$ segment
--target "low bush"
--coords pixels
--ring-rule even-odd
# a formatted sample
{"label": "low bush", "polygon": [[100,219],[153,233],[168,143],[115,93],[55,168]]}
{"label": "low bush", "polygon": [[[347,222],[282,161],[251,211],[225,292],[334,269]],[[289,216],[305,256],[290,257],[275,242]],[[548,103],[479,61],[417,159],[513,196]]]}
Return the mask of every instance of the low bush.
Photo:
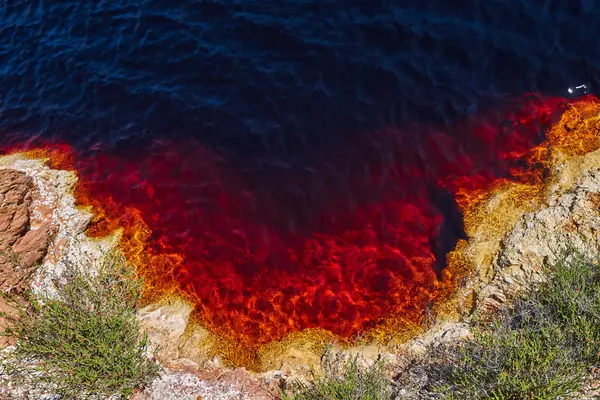
{"label": "low bush", "polygon": [[331,358],[323,364],[323,374],[312,373],[312,381],[304,382],[297,380],[288,385],[282,396],[282,400],[380,400],[389,399],[391,394],[391,383],[385,376],[383,370],[384,366],[382,361],[378,361],[368,368],[359,368],[359,358],[355,357],[343,362]]}
{"label": "low bush", "polygon": [[84,272],[79,267],[69,266],[62,282],[56,282],[58,298],[43,296],[29,296],[29,306],[22,308],[20,316],[3,334],[15,336],[18,340],[16,347],[4,364],[5,372],[14,380],[37,387],[44,387],[66,399],[118,394],[127,397],[137,388],[149,382],[157,373],[159,367],[145,356],[148,346],[146,335],[141,335],[135,312],[135,308],[141,296],[141,282],[122,256],[113,256],[88,269],[95,273]]}
{"label": "low bush", "polygon": [[474,338],[459,345],[444,346],[433,351],[433,361],[427,367],[429,375],[436,383],[436,390],[449,399],[486,399],[509,400],[531,399],[544,400],[564,398],[580,390],[592,367],[600,365],[600,266],[576,253],[555,265],[549,272],[551,277],[535,291],[517,301],[512,309],[503,312],[490,323],[476,327]]}

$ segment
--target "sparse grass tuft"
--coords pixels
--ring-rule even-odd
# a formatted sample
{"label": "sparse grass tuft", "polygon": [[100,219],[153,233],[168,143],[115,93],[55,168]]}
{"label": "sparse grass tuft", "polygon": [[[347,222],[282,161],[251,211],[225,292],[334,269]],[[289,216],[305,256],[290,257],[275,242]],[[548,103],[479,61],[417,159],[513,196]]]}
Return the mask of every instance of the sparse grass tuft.
{"label": "sparse grass tuft", "polygon": [[295,381],[288,386],[286,391],[282,395],[282,400],[380,400],[389,399],[391,394],[391,383],[385,376],[383,370],[384,366],[382,361],[378,361],[368,368],[360,368],[358,358],[354,357],[343,363],[333,361],[324,363],[322,376],[314,373],[310,382]]}
{"label": "sparse grass tuft", "polygon": [[74,265],[68,268],[66,279],[57,285],[60,299],[30,296],[30,306],[22,310],[21,317],[4,333],[16,337],[18,341],[15,351],[11,353],[5,365],[6,371],[24,382],[34,383],[34,387],[46,387],[67,399],[117,394],[127,397],[137,388],[149,382],[158,373],[158,366],[144,356],[148,347],[147,336],[141,335],[135,313],[135,308],[140,298],[142,285],[140,281],[122,256],[113,256],[93,268],[97,273],[85,273]]}
{"label": "sparse grass tuft", "polygon": [[458,346],[450,345],[434,350],[433,361],[427,367],[429,374],[437,384],[437,391],[449,399],[480,399],[513,400],[526,399],[547,400],[567,397],[580,389],[591,368],[600,365],[600,266],[574,253],[570,258],[562,261],[552,268],[550,280],[540,286],[539,290],[517,301],[513,308],[498,316],[491,324],[480,326],[476,329],[474,338]]}

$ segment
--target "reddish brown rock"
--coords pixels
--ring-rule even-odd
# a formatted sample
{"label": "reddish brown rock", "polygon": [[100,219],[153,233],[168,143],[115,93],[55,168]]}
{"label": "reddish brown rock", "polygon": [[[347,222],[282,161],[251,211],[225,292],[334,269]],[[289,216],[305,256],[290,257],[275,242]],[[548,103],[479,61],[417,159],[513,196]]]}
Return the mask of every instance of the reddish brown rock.
{"label": "reddish brown rock", "polygon": [[30,284],[30,280],[35,269],[46,253],[50,236],[50,230],[49,226],[43,226],[36,230],[30,230],[30,209],[35,191],[32,179],[23,173],[18,171],[5,169],[0,171],[0,290],[5,292],[26,290]]}
{"label": "reddish brown rock", "polygon": [[29,212],[28,208],[31,203],[31,192],[33,185],[31,178],[20,172],[12,170],[0,170],[0,249],[5,249],[9,246],[13,245],[19,237],[23,235],[27,228],[29,223]]}
{"label": "reddish brown rock", "polygon": [[[14,297],[19,295],[29,288],[33,275],[46,253],[50,238],[51,228],[45,224],[35,230],[31,230],[31,209],[36,193],[32,178],[19,171],[7,169],[0,169],[0,291],[4,294],[9,294]],[[13,304],[0,296],[0,311],[14,317],[17,314]],[[14,342],[8,338],[0,336],[0,349]],[[7,325],[7,319],[0,317],[0,331],[4,331]]]}

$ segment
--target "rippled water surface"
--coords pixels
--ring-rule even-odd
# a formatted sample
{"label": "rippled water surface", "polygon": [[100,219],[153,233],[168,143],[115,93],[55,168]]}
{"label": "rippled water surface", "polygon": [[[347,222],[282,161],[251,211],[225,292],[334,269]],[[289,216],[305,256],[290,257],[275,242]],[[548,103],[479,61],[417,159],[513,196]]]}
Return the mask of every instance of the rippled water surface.
{"label": "rippled water surface", "polygon": [[120,146],[151,138],[194,137],[212,149],[217,149],[230,156],[285,160],[292,156],[305,157],[317,148],[338,145],[343,138],[391,124],[404,125],[413,122],[447,122],[505,97],[533,90],[548,94],[564,94],[567,87],[584,83],[594,88],[598,79],[600,10],[591,0],[535,1],[390,1],[380,0],[316,1],[302,0],[266,2],[257,0],[231,1],[86,1],[9,1],[0,2],[0,126],[5,134],[23,132],[64,139],[85,149],[97,142]]}

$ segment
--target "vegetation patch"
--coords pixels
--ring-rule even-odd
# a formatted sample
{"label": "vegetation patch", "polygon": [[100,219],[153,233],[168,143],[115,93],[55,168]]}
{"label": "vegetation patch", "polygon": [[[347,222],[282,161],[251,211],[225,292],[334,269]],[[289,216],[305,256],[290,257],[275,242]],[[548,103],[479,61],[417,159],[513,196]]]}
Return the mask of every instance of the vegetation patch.
{"label": "vegetation patch", "polygon": [[600,266],[573,252],[549,270],[549,279],[535,291],[517,300],[512,308],[501,313],[491,322],[477,324],[474,329],[474,338],[457,345],[447,345],[433,349],[426,367],[429,377],[435,384],[431,388],[448,399],[495,399],[499,400],[526,399],[548,400],[567,397],[581,390],[592,369],[600,365]]}
{"label": "vegetation patch", "polygon": [[305,382],[298,380],[293,381],[286,389],[282,395],[282,400],[380,400],[389,399],[391,395],[391,382],[385,377],[383,361],[379,360],[367,368],[360,368],[358,357],[354,357],[344,362],[330,358],[323,364],[323,374],[312,373],[312,380]]}
{"label": "vegetation patch", "polygon": [[18,341],[15,349],[4,362],[2,372],[24,387],[47,388],[50,392],[62,395],[64,399],[93,397],[116,394],[127,398],[137,388],[149,383],[156,375],[159,367],[145,356],[148,349],[147,336],[141,334],[135,311],[141,296],[142,283],[120,254],[109,257],[85,270],[77,266],[69,266],[61,282],[55,282],[59,297],[29,296],[29,306],[21,308],[21,314],[3,334],[16,337]]}

